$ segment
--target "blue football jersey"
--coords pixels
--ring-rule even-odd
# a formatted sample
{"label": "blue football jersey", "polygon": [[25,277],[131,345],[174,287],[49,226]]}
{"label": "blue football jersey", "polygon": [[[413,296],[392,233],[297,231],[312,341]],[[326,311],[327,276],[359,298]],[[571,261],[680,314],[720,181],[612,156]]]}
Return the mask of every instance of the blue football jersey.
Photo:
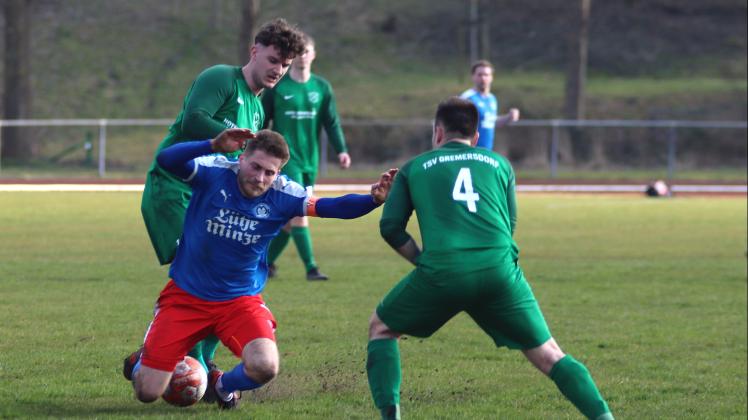
{"label": "blue football jersey", "polygon": [[479,123],[478,127],[479,137],[477,144],[478,147],[483,147],[492,150],[493,148],[495,127],[497,119],[498,109],[498,102],[495,96],[490,93],[483,95],[474,89],[469,89],[461,94],[461,98],[469,100],[475,104],[478,110],[479,116]]}
{"label": "blue football jersey", "polygon": [[250,200],[242,195],[236,180],[240,162],[219,155],[210,155],[194,159],[194,172],[186,180],[192,187],[192,196],[186,212],[184,227],[175,258],[168,273],[180,288],[197,297],[212,301],[223,301],[242,296],[260,294],[266,284],[267,272],[266,256],[269,243],[292,217],[305,216],[309,196],[302,186],[281,174],[263,195]]}

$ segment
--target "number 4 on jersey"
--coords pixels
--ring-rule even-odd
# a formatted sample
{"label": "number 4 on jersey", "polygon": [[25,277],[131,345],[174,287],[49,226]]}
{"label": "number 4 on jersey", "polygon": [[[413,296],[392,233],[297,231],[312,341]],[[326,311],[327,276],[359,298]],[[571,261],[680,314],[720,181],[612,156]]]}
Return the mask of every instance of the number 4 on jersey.
{"label": "number 4 on jersey", "polygon": [[477,212],[476,202],[480,199],[479,194],[474,192],[472,182],[471,172],[469,168],[464,167],[460,169],[452,191],[452,198],[456,201],[466,201],[468,210],[473,213]]}

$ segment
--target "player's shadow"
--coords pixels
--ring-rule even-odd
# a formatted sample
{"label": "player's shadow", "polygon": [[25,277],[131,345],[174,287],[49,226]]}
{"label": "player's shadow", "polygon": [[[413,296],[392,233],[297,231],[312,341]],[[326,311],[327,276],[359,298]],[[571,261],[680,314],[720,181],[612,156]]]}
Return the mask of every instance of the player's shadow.
{"label": "player's shadow", "polygon": [[158,401],[150,404],[143,404],[135,400],[129,401],[106,402],[101,399],[93,399],[89,401],[77,401],[73,403],[66,403],[55,400],[16,401],[0,409],[0,418],[98,418],[121,417],[139,418],[156,416],[166,418],[205,418],[218,410],[215,404],[200,404],[190,407],[177,407],[169,405],[162,401]]}

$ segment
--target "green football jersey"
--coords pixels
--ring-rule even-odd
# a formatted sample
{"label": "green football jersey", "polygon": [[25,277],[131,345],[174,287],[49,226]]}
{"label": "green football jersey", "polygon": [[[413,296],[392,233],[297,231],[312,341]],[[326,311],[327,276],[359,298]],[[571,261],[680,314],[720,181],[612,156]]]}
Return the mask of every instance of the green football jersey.
{"label": "green football jersey", "polygon": [[[263,125],[264,113],[260,99],[251,92],[242,75],[241,68],[223,65],[219,65],[207,69],[198,76],[185,96],[182,109],[163,140],[156,151],[156,156],[163,149],[178,142],[213,138],[227,128],[247,128],[257,132]],[[154,249],[161,264],[168,264],[175,256],[177,239],[181,236],[185,212],[191,196],[191,187],[176,176],[161,168],[154,159],[146,179],[141,205],[141,211]],[[239,151],[228,156],[238,156]]]}
{"label": "green football jersey", "polygon": [[266,127],[271,119],[274,130],[282,134],[288,143],[291,156],[287,165],[303,172],[316,172],[319,164],[319,142],[318,138],[320,129],[324,128],[334,149],[338,154],[347,151],[334,96],[331,85],[324,79],[313,73],[308,81],[301,83],[293,80],[288,73],[273,89],[266,90],[262,97],[266,118]]}
{"label": "green football jersey", "polygon": [[515,181],[513,169],[505,158],[487,149],[477,148],[457,142],[449,142],[438,148],[415,157],[402,167],[394,182],[383,210],[380,226],[383,235],[393,247],[402,246],[409,238],[405,229],[412,212],[416,212],[422,240],[423,251],[417,261],[417,265],[428,272],[454,272],[478,270],[517,261],[518,249],[512,237],[516,220]]}
{"label": "green football jersey", "polygon": [[[197,77],[185,96],[182,109],[171,126],[167,135],[156,150],[156,155],[164,148],[183,141],[211,139],[227,128],[246,128],[255,132],[261,130],[264,119],[264,112],[260,99],[252,93],[245,81],[240,66],[216,65],[205,70]],[[157,166],[154,159],[152,169]],[[240,152],[231,155],[238,156]]]}

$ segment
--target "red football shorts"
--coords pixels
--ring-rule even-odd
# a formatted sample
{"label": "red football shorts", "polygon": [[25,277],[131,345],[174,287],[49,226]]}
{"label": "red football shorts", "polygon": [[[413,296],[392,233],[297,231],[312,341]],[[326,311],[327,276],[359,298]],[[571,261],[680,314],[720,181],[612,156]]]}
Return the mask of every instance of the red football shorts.
{"label": "red football shorts", "polygon": [[246,344],[258,338],[268,338],[275,341],[275,333],[276,321],[260,295],[239,297],[228,301],[207,301],[187,293],[170,280],[162,291],[157,301],[153,320],[146,333],[143,353],[141,357],[141,364],[154,369],[172,372],[179,361],[200,341],[211,334],[215,334],[237,357],[241,357],[242,351]]}

